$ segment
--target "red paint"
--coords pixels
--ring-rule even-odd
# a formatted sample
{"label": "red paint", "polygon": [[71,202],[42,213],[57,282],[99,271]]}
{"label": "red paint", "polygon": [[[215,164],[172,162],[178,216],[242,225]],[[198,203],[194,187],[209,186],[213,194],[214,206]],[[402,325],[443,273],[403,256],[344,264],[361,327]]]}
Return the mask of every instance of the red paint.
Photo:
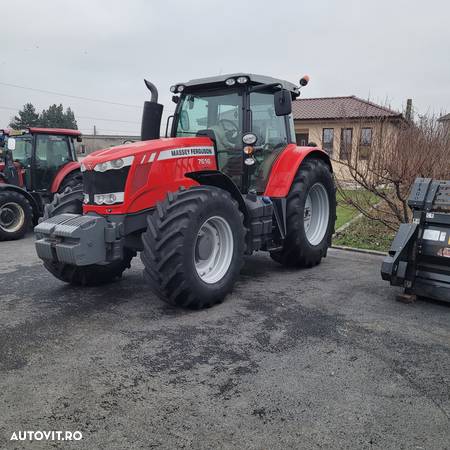
{"label": "red paint", "polygon": [[165,138],[156,140],[137,142],[95,152],[86,157],[82,162],[87,170],[91,170],[99,163],[129,156],[134,156],[125,187],[125,202],[117,205],[83,205],[83,213],[96,212],[101,215],[114,214],[124,214],[138,212],[155,206],[156,203],[164,199],[168,192],[176,192],[181,186],[188,188],[199,184],[197,182],[184,176],[188,172],[194,172],[208,170],[217,170],[215,155],[196,155],[180,157],[176,156],[170,159],[158,159],[163,157],[162,152],[177,149],[185,150],[194,147],[213,147],[212,141],[206,137],[191,137],[187,138]]}
{"label": "red paint", "polygon": [[32,128],[28,128],[29,132],[33,134],[33,133],[38,134],[49,134],[60,135],[77,136],[81,136],[81,132],[78,130],[69,129],[55,128],[46,128],[30,127]]}
{"label": "red paint", "polygon": [[274,197],[286,197],[288,194],[295,176],[300,165],[307,155],[317,154],[319,157],[329,159],[328,155],[324,150],[313,147],[298,147],[294,144],[289,144],[278,157],[272,166],[269,178],[264,194],[265,196]]}
{"label": "red paint", "polygon": [[61,167],[59,171],[53,180],[50,189],[50,193],[54,193],[58,192],[59,189],[61,184],[66,176],[75,171],[80,169],[80,163],[78,162],[73,161],[68,163]]}

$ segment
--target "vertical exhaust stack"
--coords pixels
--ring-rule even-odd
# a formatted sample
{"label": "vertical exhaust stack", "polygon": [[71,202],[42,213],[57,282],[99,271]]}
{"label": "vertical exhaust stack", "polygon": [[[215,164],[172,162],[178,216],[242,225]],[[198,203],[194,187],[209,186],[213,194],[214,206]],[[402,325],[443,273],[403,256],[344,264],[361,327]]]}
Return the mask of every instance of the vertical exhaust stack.
{"label": "vertical exhaust stack", "polygon": [[159,139],[160,137],[160,131],[163,108],[163,105],[158,103],[158,92],[156,86],[152,83],[146,80],[144,80],[146,87],[151,91],[151,97],[150,101],[144,101],[141,129],[141,141]]}

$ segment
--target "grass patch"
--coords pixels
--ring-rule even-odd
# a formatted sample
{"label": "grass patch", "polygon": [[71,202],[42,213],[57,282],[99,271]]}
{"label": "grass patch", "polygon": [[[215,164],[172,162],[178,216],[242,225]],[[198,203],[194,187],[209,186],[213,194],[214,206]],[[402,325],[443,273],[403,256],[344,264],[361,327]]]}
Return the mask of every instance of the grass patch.
{"label": "grass patch", "polygon": [[333,239],[333,244],[371,250],[388,251],[396,233],[377,221],[372,221],[364,217],[361,218],[353,223]]}
{"label": "grass patch", "polygon": [[[337,219],[335,225],[336,230],[359,214],[359,211],[345,200],[340,192],[337,192]],[[370,192],[361,190],[346,190],[345,195],[351,199],[362,199],[366,202],[372,205],[376,204],[379,200],[375,195]]]}

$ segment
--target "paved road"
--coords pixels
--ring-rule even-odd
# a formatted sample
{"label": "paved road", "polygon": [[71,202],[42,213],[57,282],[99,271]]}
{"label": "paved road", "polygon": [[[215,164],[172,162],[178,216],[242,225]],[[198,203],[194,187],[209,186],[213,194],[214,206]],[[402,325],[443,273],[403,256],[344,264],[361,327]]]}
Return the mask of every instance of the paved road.
{"label": "paved road", "polygon": [[[150,295],[141,277],[141,266],[138,258],[122,280],[105,288],[72,289],[47,274],[34,254],[32,237],[19,242],[0,243],[0,447],[15,448],[9,440],[15,430],[81,430],[83,439],[68,448],[103,449],[152,448],[251,448],[260,449],[291,448],[427,448],[450,448],[450,326],[450,307],[443,304],[420,302],[408,306],[393,301],[396,291],[379,279],[380,257],[333,250],[320,267],[302,271],[284,270],[263,254],[248,258],[239,283],[225,303],[209,310],[198,312],[174,310]],[[47,448],[43,442],[36,442],[26,448]]]}

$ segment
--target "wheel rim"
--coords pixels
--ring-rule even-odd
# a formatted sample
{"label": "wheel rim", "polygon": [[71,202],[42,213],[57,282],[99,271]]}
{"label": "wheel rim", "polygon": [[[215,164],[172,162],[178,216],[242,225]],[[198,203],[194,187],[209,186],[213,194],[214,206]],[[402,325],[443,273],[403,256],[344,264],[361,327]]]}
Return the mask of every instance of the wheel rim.
{"label": "wheel rim", "polygon": [[311,245],[318,245],[323,239],[328,228],[329,220],[329,200],[327,192],[324,186],[320,183],[315,183],[310,189],[307,196],[304,209],[304,226],[306,237]]}
{"label": "wheel rim", "polygon": [[209,284],[217,283],[225,276],[230,266],[233,253],[234,243],[232,231],[230,226],[224,218],[217,216],[213,216],[206,220],[200,228],[196,238],[194,259],[196,271],[201,280]]}
{"label": "wheel rim", "polygon": [[6,232],[12,233],[16,232],[21,229],[25,221],[25,213],[23,209],[19,204],[13,202],[9,202],[0,206],[0,229]]}

